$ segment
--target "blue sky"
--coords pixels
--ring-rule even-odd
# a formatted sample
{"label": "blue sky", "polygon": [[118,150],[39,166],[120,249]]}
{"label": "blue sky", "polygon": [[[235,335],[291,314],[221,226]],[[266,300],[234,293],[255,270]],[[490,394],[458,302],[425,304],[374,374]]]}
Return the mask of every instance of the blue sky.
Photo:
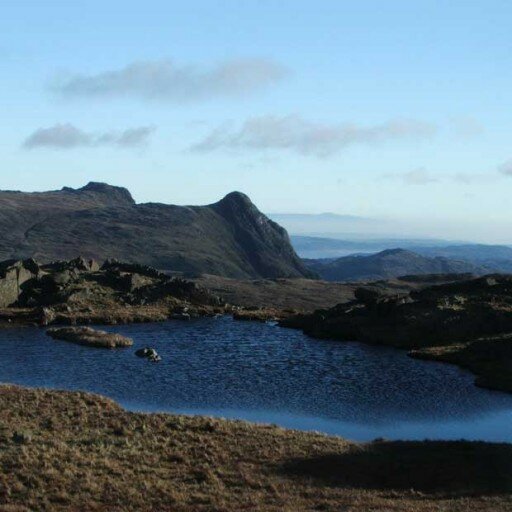
{"label": "blue sky", "polygon": [[512,144],[512,38],[510,31],[512,4],[506,1],[341,1],[262,0],[169,2],[149,0],[145,2],[89,1],[4,2],[0,19],[0,80],[2,189],[40,190],[82,185],[93,179],[129,187],[137,201],[158,201],[180,204],[209,204],[234,189],[246,192],[263,211],[317,213],[327,211],[396,221],[396,235],[402,234],[512,243]]}

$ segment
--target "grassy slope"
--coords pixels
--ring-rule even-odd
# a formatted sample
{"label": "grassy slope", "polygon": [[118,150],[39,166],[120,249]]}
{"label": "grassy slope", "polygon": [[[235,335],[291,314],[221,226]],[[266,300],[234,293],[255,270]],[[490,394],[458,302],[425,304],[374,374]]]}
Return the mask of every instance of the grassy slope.
{"label": "grassy slope", "polygon": [[112,401],[89,394],[25,389],[13,386],[0,386],[0,511],[52,510],[123,511],[131,510],[158,511],[230,511],[251,510],[278,511],[322,510],[367,511],[504,511],[512,509],[512,446],[481,443],[447,442],[377,442],[365,445],[353,444],[338,438],[280,429],[276,427],[198,417],[135,414],[124,411]]}
{"label": "grassy slope", "polygon": [[[366,283],[344,283],[296,278],[292,279],[282,279],[239,280],[213,275],[204,274],[199,277],[192,279],[199,285],[224,298],[228,303],[248,307],[262,307],[278,309],[294,309],[306,312],[310,312],[320,308],[329,308],[341,303],[345,303],[354,299],[354,290]],[[396,293],[404,293],[423,285],[414,281],[408,282],[396,280],[390,280],[377,284],[384,289]]]}

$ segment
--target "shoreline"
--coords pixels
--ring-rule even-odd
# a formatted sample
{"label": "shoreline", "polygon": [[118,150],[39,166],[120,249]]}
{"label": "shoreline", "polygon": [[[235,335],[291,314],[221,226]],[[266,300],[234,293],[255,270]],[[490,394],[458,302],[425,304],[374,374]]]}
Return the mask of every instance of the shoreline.
{"label": "shoreline", "polygon": [[[142,306],[128,314],[127,308],[122,308],[117,311],[118,316],[100,317],[92,315],[54,318],[52,322],[45,324],[28,321],[12,321],[8,322],[3,319],[7,314],[5,309],[0,310],[0,330],[19,327],[28,327],[44,329],[52,327],[69,326],[91,326],[104,327],[120,325],[159,323],[170,321],[183,321],[196,320],[221,316],[229,316],[235,321],[265,322],[272,321],[280,328],[300,330],[306,335],[313,339],[320,340],[328,340],[339,343],[354,341],[375,346],[385,346],[398,350],[405,351],[408,357],[421,360],[450,364],[471,373],[474,385],[488,390],[508,393],[512,393],[512,387],[508,378],[495,377],[489,373],[486,362],[481,363],[471,354],[466,355],[464,349],[471,346],[474,341],[470,341],[456,345],[441,345],[416,349],[399,344],[385,343],[378,343],[363,339],[344,340],[331,336],[308,332],[300,326],[287,321],[288,318],[293,319],[289,312],[265,308],[240,308],[234,311],[231,307],[225,308],[222,313],[218,308],[208,309],[202,308],[186,319],[174,318],[172,314],[164,314],[160,308]],[[482,369],[487,372],[486,376],[481,374]],[[13,309],[10,311],[16,315],[17,311]],[[110,320],[105,323],[105,317]],[[506,368],[502,373],[506,374]]]}
{"label": "shoreline", "polygon": [[240,421],[168,414],[127,412],[112,400],[89,393],[26,388],[14,385],[0,384],[0,463],[9,470],[0,477],[0,504],[15,510],[57,510],[82,509],[85,503],[88,510],[179,510],[296,510],[387,510],[428,512],[441,509],[456,511],[507,511],[512,505],[512,444],[457,441],[376,441],[368,443],[353,443],[338,437]]}

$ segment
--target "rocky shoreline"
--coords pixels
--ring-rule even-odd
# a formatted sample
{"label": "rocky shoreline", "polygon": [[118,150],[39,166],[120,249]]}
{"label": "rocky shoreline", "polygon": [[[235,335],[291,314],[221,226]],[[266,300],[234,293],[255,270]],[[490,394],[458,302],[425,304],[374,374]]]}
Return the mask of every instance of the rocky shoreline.
{"label": "rocky shoreline", "polygon": [[374,287],[363,287],[356,290],[354,300],[328,309],[318,310],[311,314],[292,316],[281,321],[282,326],[301,329],[307,334],[313,337],[381,344],[409,350],[412,357],[452,363],[468,369],[477,375],[477,384],[484,387],[512,392],[512,276],[502,275],[492,275],[484,277],[431,286],[401,294],[388,293]]}
{"label": "rocky shoreline", "polygon": [[[167,275],[147,266],[108,260],[100,267],[94,260],[77,259],[40,265],[33,260],[0,262],[0,327],[19,325],[53,326],[58,325],[107,325],[175,320],[230,314],[237,320],[280,322],[281,326],[301,329],[309,336],[388,345],[408,350],[411,357],[452,363],[468,369],[477,375],[476,384],[484,387],[512,392],[512,276],[494,275],[471,279],[459,279],[434,285],[404,281],[377,282],[358,287],[353,284],[328,284],[328,301],[334,301],[339,292],[340,301],[336,306],[301,313],[289,305],[322,304],[322,284],[309,285],[300,280],[295,288],[290,280],[261,282],[214,281],[216,291],[225,289],[234,300],[245,298],[244,306],[228,304],[217,294],[195,282]],[[314,290],[318,296],[305,301],[304,289]],[[286,301],[279,293],[289,296]]]}

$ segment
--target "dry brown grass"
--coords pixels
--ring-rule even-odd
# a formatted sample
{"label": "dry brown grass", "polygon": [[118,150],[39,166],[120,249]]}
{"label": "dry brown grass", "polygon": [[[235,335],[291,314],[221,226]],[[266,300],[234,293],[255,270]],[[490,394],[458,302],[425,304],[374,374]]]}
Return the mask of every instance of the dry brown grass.
{"label": "dry brown grass", "polygon": [[205,274],[198,278],[194,279],[199,285],[224,298],[228,303],[244,307],[259,307],[280,310],[293,309],[309,312],[319,308],[326,308],[331,307],[341,302],[346,302],[354,298],[354,291],[358,285],[297,278],[293,279],[274,279],[240,280]]}
{"label": "dry brown grass", "polygon": [[128,413],[110,400],[89,394],[25,389],[13,386],[0,386],[0,510],[5,511],[159,511],[301,511],[305,510],[422,512],[431,511],[512,511],[512,446],[480,443],[433,442],[429,443],[383,442],[359,445],[338,438],[240,422],[158,414],[152,415]]}
{"label": "dry brown grass", "polygon": [[89,327],[64,327],[62,328],[52,328],[47,330],[46,334],[55,339],[67,341],[78,344],[98,348],[106,348],[111,349],[121,347],[128,347],[133,345],[133,340],[116,333],[111,333],[101,330],[93,329]]}

